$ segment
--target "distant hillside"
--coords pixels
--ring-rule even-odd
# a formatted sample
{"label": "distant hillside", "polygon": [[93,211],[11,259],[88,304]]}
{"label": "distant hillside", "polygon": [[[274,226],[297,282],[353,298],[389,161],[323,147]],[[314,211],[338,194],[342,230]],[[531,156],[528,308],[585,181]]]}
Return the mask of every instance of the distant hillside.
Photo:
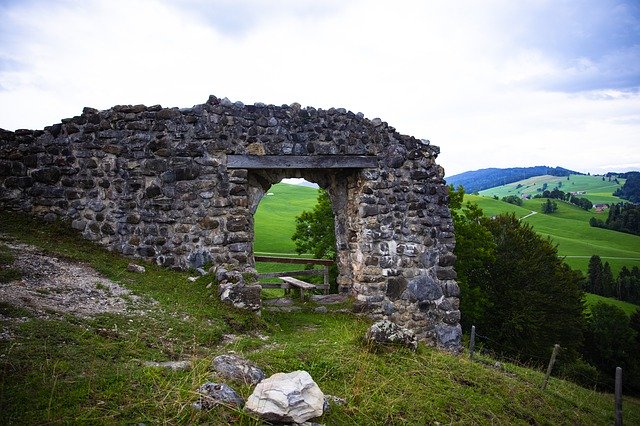
{"label": "distant hillside", "polygon": [[544,175],[561,176],[567,176],[571,174],[583,174],[578,172],[569,170],[561,167],[535,166],[536,167],[513,168],[507,168],[503,169],[497,168],[489,168],[466,172],[446,178],[447,184],[453,184],[455,188],[461,185],[465,188],[465,193],[472,193],[486,189],[522,180],[534,176]]}
{"label": "distant hillside", "polygon": [[564,177],[545,175],[540,176],[535,176],[507,184],[479,191],[479,195],[492,197],[496,196],[500,198],[507,196],[530,197],[538,194],[542,194],[544,190],[550,190],[558,189],[566,193],[573,193],[582,198],[585,198],[595,204],[599,203],[610,204],[624,201],[612,194],[621,189],[626,180],[613,175],[608,177],[584,175],[571,175]]}

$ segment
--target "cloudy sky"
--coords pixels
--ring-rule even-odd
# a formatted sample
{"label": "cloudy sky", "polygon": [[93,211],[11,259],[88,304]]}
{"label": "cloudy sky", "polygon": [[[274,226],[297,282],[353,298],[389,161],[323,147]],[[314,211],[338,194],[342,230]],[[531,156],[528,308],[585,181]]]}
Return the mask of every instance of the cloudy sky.
{"label": "cloudy sky", "polygon": [[585,172],[640,169],[640,2],[636,0],[462,0],[458,1],[320,0],[0,0],[0,128],[41,128],[80,113],[84,106],[106,109],[117,104],[138,104],[186,107],[205,102],[209,94],[249,103],[289,104],[293,102],[322,108],[341,107],[386,121],[403,133],[426,139],[441,147],[439,162],[450,175],[479,168],[544,165],[561,166]]}

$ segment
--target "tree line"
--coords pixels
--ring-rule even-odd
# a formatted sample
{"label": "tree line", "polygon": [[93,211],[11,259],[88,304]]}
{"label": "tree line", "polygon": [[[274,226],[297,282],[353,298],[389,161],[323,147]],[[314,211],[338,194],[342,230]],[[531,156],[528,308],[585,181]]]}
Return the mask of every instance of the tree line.
{"label": "tree line", "polygon": [[589,222],[591,226],[603,228],[636,235],[640,235],[640,205],[636,205],[629,203],[618,203],[611,206],[606,221],[592,217]]}
{"label": "tree line", "polygon": [[555,187],[552,191],[544,190],[541,194],[537,194],[532,198],[540,198],[557,199],[561,200],[566,201],[588,211],[593,207],[592,203],[588,198],[578,197],[570,193],[566,193],[562,191]]}
{"label": "tree line", "polygon": [[630,270],[624,265],[615,279],[608,262],[603,262],[599,256],[595,255],[590,258],[588,266],[588,275],[583,285],[584,291],[606,297],[610,297],[636,304],[640,304],[640,268],[635,266]]}
{"label": "tree line", "polygon": [[619,176],[626,178],[626,180],[622,187],[615,191],[613,195],[614,195],[627,200],[633,203],[640,203],[640,172],[629,172]]}

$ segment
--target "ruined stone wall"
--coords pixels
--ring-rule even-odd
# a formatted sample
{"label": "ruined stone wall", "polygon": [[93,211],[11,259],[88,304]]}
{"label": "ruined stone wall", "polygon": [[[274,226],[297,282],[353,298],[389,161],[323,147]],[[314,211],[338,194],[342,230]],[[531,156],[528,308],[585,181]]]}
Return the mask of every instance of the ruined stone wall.
{"label": "ruined stone wall", "polygon": [[[0,205],[2,209],[32,213],[50,220],[58,218],[68,220],[84,237],[125,255],[140,257],[168,267],[198,267],[208,263],[238,269],[252,268],[253,212],[264,192],[281,178],[299,176],[314,180],[329,191],[336,217],[340,290],[355,295],[358,308],[376,318],[386,317],[415,331],[420,339],[452,350],[460,346],[459,295],[454,268],[454,238],[442,169],[434,162],[439,150],[425,141],[402,135],[379,119],[370,120],[343,109],[324,110],[298,106],[246,105],[210,97],[207,103],[185,109],[137,106],[117,106],[104,111],[85,108],[82,114],[41,130],[0,131]],[[359,169],[230,169],[227,163],[228,155],[321,156],[364,156],[375,158],[377,166]]]}

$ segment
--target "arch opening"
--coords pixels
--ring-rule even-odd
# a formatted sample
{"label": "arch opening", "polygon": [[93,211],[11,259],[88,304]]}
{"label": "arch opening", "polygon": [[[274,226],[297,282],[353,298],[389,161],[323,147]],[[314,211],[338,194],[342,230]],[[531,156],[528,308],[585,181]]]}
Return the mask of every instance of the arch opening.
{"label": "arch opening", "polygon": [[[355,191],[357,178],[357,171],[353,170],[292,169],[270,169],[262,170],[257,169],[249,171],[247,178],[247,192],[249,201],[250,221],[250,226],[253,230],[254,239],[251,243],[251,250],[248,256],[248,265],[255,268],[256,245],[255,234],[255,215],[261,200],[268,195],[271,187],[286,178],[301,178],[309,182],[315,183],[328,194],[333,214],[334,222],[335,249],[336,253],[335,261],[337,276],[334,283],[330,283],[333,290],[342,293],[350,293],[353,274],[353,265],[352,258],[349,248],[349,236],[354,234],[356,230],[350,230],[353,225],[353,218],[357,216],[357,208],[354,203],[348,203],[349,199],[356,199]],[[318,196],[314,195],[314,205]],[[258,254],[262,254],[259,250]]]}

